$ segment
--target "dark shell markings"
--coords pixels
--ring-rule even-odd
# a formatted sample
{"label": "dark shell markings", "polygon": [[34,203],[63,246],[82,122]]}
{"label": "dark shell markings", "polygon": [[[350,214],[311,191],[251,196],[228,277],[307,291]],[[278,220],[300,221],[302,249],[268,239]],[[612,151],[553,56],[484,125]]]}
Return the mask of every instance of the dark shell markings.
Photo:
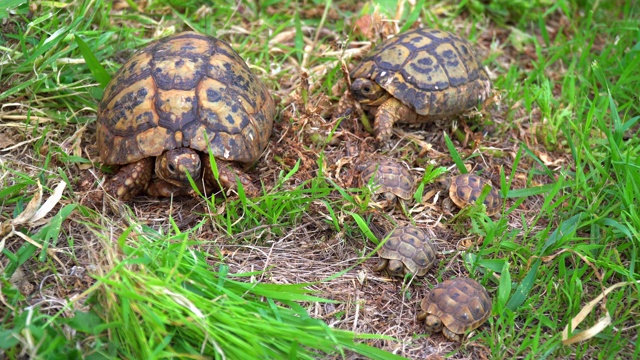
{"label": "dark shell markings", "polygon": [[186,147],[201,151],[207,151],[206,134],[214,155],[220,158],[249,164],[257,159],[268,142],[275,111],[273,101],[265,87],[251,72],[242,59],[223,41],[196,33],[188,32],[162,39],[149,45],[137,53],[118,71],[105,91],[99,109],[98,145],[104,162],[110,164],[126,164],[151,156],[158,156],[165,150]]}
{"label": "dark shell markings", "polygon": [[450,33],[434,29],[416,29],[398,35],[380,45],[357,66],[351,74],[351,78],[368,78],[373,80],[395,97],[421,115],[443,115],[456,113],[475,106],[489,96],[491,84],[488,75],[470,47],[468,42]]}
{"label": "dark shell markings", "polygon": [[[153,196],[169,196],[186,194],[190,188],[185,171],[193,177],[202,177],[207,186],[236,189],[236,179],[240,180],[247,194],[257,195],[258,191],[249,177],[242,174],[243,170],[257,161],[267,145],[271,134],[275,115],[275,105],[267,88],[251,71],[239,55],[226,43],[213,37],[191,32],[185,32],[164,38],[151,43],[132,56],[119,70],[105,89],[98,111],[97,144],[102,162],[108,165],[122,165],[116,175],[104,185],[107,192],[120,199],[127,200],[144,191]],[[209,150],[219,163],[219,181],[214,178],[206,154]]]}

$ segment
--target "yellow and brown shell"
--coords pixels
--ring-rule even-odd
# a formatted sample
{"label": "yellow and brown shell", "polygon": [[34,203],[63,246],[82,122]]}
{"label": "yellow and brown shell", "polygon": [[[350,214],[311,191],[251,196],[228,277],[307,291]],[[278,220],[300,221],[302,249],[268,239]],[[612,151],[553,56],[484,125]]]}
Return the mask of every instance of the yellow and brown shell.
{"label": "yellow and brown shell", "polygon": [[385,259],[398,260],[402,262],[408,271],[418,276],[424,276],[427,272],[436,262],[437,252],[434,244],[429,238],[428,234],[422,229],[414,226],[404,226],[394,229],[384,244],[378,251],[379,256]]}
{"label": "yellow and brown shell", "polygon": [[470,44],[456,35],[441,30],[420,28],[408,31],[381,43],[349,74],[352,79],[366,78],[374,81],[392,95],[420,115],[443,116],[459,113],[474,107],[489,97],[491,90],[491,83],[488,75]]}
{"label": "yellow and brown shell", "polygon": [[488,181],[474,174],[461,174],[452,178],[449,190],[449,195],[452,201],[458,206],[462,208],[476,201],[480,196],[485,184],[491,186],[491,189],[485,198],[483,203],[485,203],[487,215],[492,216],[496,214],[500,211],[502,204],[501,196],[496,188]]}
{"label": "yellow and brown shell", "polygon": [[106,164],[128,164],[144,158],[158,156],[164,151],[184,147],[205,152],[210,148],[216,158],[250,164],[257,160],[269,141],[275,114],[275,105],[266,87],[250,70],[241,57],[226,43],[213,37],[191,32],[183,32],[154,42],[137,52],[120,68],[106,88],[98,110],[97,143],[102,161]]}
{"label": "yellow and brown shell", "polygon": [[379,160],[366,162],[360,166],[361,170],[360,177],[360,186],[365,186],[371,180],[374,187],[377,187],[376,193],[390,193],[404,200],[410,200],[413,194],[414,181],[410,172],[402,164],[390,159],[384,158]]}
{"label": "yellow and brown shell", "polygon": [[477,328],[487,320],[490,315],[492,306],[491,298],[485,288],[475,280],[464,277],[444,281],[435,287],[431,291],[421,302],[421,308],[424,315],[433,315],[439,318],[447,329],[456,334],[463,334],[466,332]]}

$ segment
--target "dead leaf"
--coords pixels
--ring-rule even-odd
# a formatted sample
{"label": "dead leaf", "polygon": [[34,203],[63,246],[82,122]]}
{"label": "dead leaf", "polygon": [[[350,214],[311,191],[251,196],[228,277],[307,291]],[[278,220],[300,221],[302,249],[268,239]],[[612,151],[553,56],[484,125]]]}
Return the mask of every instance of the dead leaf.
{"label": "dead leaf", "polygon": [[[562,344],[566,346],[582,341],[585,341],[595,336],[612,323],[612,319],[610,314],[606,307],[601,307],[605,310],[605,315],[599,319],[593,326],[578,333],[573,333],[577,327],[587,316],[599,302],[605,298],[607,294],[620,287],[636,283],[640,284],[640,280],[634,282],[620,282],[615,284],[604,290],[601,294],[586,305],[571,321],[564,329],[562,333]],[[569,339],[569,326],[571,326],[572,335]]]}
{"label": "dead leaf", "polygon": [[374,14],[366,14],[356,20],[354,24],[353,31],[354,29],[354,34],[359,35],[367,39],[372,39],[374,35],[373,36],[373,32]]}
{"label": "dead leaf", "polygon": [[552,159],[551,158],[548,154],[544,152],[539,151],[538,150],[537,155],[543,162],[546,166],[558,166],[564,163],[564,158]]}
{"label": "dead leaf", "polygon": [[4,149],[9,147],[15,144],[16,143],[15,140],[6,135],[4,132],[0,132],[0,150],[4,150]]}

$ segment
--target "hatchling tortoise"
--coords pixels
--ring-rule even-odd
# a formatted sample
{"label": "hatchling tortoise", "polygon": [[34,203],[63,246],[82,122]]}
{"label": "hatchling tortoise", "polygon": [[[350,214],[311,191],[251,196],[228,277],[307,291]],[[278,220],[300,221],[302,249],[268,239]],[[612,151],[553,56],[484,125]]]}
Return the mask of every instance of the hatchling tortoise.
{"label": "hatchling tortoise", "polygon": [[361,186],[365,186],[371,181],[372,185],[376,188],[375,193],[383,196],[387,204],[394,204],[398,197],[404,200],[410,200],[413,194],[414,181],[412,176],[408,169],[398,162],[388,158],[382,158],[382,159],[367,161],[358,165],[356,169],[360,171],[359,181]]}
{"label": "hatchling tortoise", "polygon": [[374,271],[380,272],[386,270],[389,275],[401,277],[408,273],[414,274],[417,276],[424,276],[436,261],[436,248],[429,238],[428,234],[423,229],[413,226],[401,226],[392,231],[387,240],[377,252],[381,258],[374,268]]}
{"label": "hatchling tortoise", "polygon": [[184,195],[190,191],[187,172],[196,183],[217,187],[218,183],[214,177],[208,153],[209,148],[214,157],[219,174],[219,183],[223,188],[236,189],[237,177],[248,195],[257,195],[258,190],[241,170],[255,163],[268,143],[272,129],[275,112],[274,102],[264,84],[253,74],[240,56],[226,43],[213,37],[191,32],[183,32],[151,43],[136,53],[120,68],[106,88],[98,109],[97,144],[102,162],[107,165],[117,165],[121,168],[105,185],[105,190],[113,196],[122,200],[129,200],[143,191],[152,196]]}
{"label": "hatchling tortoise", "polygon": [[421,302],[421,311],[418,315],[418,321],[425,321],[427,331],[434,333],[442,331],[444,336],[453,341],[461,341],[462,334],[477,328],[487,320],[491,313],[492,301],[485,288],[473,279],[463,277],[444,281],[435,287],[431,291]]}
{"label": "hatchling tortoise", "polygon": [[446,200],[445,207],[450,207],[450,201],[460,208],[463,208],[470,204],[475,202],[480,196],[485,184],[491,186],[491,189],[485,198],[483,202],[486,207],[486,213],[490,216],[496,215],[501,209],[501,197],[497,189],[492,186],[491,182],[473,174],[463,174],[450,178],[445,178],[438,180],[439,186],[449,189],[449,198]]}
{"label": "hatchling tortoise", "polygon": [[[391,136],[394,123],[418,123],[442,120],[471,109],[488,98],[491,91],[491,82],[486,71],[469,43],[457,36],[445,31],[421,28],[405,32],[383,42],[350,72],[352,97],[374,116],[374,136],[378,147],[385,147]],[[338,109],[338,114],[343,115],[347,110]],[[346,105],[349,101],[340,101]]]}

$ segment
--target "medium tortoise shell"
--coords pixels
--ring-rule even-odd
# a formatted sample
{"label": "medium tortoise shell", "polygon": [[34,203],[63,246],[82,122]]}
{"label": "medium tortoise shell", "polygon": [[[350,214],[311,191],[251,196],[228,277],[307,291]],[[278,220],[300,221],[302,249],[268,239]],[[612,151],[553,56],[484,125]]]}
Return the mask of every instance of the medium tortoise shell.
{"label": "medium tortoise shell", "polygon": [[476,106],[490,95],[491,83],[489,77],[470,44],[465,40],[451,33],[435,29],[420,28],[405,32],[383,42],[349,73],[352,79],[363,78],[371,79],[396,98],[420,115],[441,116],[456,114]]}
{"label": "medium tortoise shell", "polygon": [[117,72],[105,90],[98,111],[97,144],[102,161],[106,164],[129,164],[144,158],[158,156],[166,150],[188,148],[204,152],[210,147],[214,156],[221,159],[250,164],[257,160],[268,143],[272,128],[275,111],[274,103],[266,87],[251,71],[239,55],[226,43],[213,37],[191,32],[184,32],[155,41],[133,55]]}

